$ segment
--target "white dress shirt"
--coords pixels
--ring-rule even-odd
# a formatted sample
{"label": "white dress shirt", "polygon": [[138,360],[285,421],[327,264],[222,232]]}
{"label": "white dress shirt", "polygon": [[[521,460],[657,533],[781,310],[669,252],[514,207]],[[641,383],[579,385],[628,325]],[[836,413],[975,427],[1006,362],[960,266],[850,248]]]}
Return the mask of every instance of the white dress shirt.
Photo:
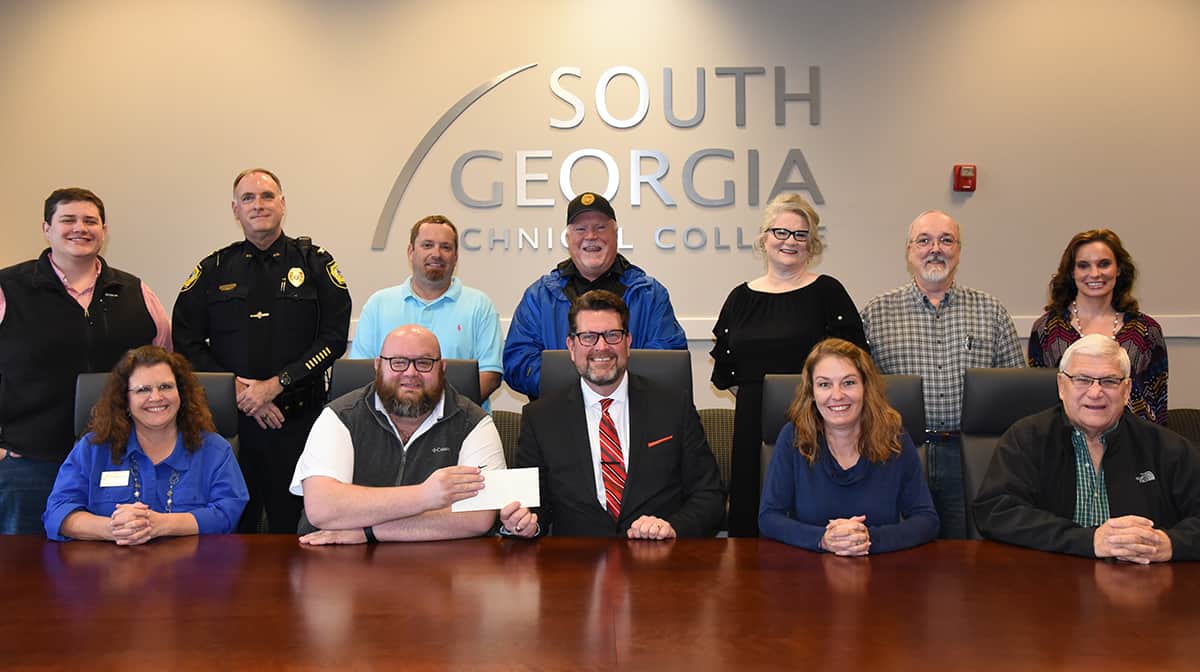
{"label": "white dress shirt", "polygon": [[[349,430],[329,407],[323,410],[311,430],[297,465],[289,490],[294,495],[303,496],[303,480],[312,476],[326,476],[347,484],[353,484],[354,462],[353,447]],[[477,466],[484,470],[506,468],[501,440],[491,417],[486,415],[465,437],[460,450],[458,466]],[[445,397],[444,393],[437,405],[412,435],[405,447],[434,426],[443,417]],[[375,393],[375,409],[387,415],[379,396]],[[400,436],[389,416],[389,426],[399,441]]]}
{"label": "white dress shirt", "polygon": [[597,498],[601,505],[607,509],[604,483],[601,468],[601,451],[599,439],[599,429],[602,412],[600,401],[605,398],[614,399],[608,411],[616,427],[620,442],[627,477],[629,472],[628,373],[625,373],[617,388],[606,398],[593,390],[585,380],[580,379],[593,467]]}

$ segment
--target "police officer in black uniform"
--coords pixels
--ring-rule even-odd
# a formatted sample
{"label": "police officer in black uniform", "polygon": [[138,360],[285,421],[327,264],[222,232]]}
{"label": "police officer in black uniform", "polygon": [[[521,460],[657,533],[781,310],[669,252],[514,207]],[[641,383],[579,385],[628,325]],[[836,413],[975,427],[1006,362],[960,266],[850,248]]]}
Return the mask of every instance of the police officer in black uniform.
{"label": "police officer in black uniform", "polygon": [[292,239],[282,233],[286,205],[277,176],[258,167],[241,172],[234,181],[232,209],[246,238],[206,257],[195,268],[180,291],[173,312],[174,347],[200,371],[233,371],[237,376],[239,416],[239,460],[251,495],[238,532],[254,532],[265,507],[271,533],[295,533],[303,502],[287,490],[310,429],[326,401],[326,371],[346,349],[352,302],[347,287],[331,255],[304,237]]}

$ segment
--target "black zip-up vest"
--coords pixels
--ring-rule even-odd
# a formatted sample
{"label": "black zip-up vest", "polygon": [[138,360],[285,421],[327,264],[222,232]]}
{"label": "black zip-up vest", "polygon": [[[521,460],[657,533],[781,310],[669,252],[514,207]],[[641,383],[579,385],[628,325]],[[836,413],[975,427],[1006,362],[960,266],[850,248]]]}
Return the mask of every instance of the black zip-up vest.
{"label": "black zip-up vest", "polygon": [[[374,409],[375,385],[371,384],[350,392],[331,402],[328,406],[348,429],[353,446],[354,458],[353,485],[384,487],[420,484],[439,468],[457,465],[463,440],[487,414],[478,406],[455,391],[452,386],[446,384],[442,418],[431,428],[404,447],[394,433],[386,416]],[[305,534],[316,530],[304,515],[301,519],[298,533]]]}
{"label": "black zip-up vest", "polygon": [[85,372],[108,372],[128,349],[151,343],[158,332],[145,304],[140,278],[113,268],[101,258],[101,269],[89,307],[86,313],[68,292],[50,263],[48,248],[39,258],[0,270],[0,285],[7,301],[4,318],[0,325],[0,446],[33,458],[62,461],[74,445],[73,416],[76,376]]}

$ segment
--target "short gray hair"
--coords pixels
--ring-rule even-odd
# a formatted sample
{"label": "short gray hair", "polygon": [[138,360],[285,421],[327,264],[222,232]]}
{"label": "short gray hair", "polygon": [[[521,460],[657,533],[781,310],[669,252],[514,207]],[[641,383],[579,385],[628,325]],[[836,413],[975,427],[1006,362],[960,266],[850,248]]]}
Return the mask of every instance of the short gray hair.
{"label": "short gray hair", "polygon": [[1063,355],[1059,367],[1059,371],[1066,373],[1074,355],[1079,354],[1116,360],[1122,373],[1122,377],[1128,377],[1132,368],[1128,354],[1122,346],[1111,337],[1101,334],[1089,334],[1081,338],[1069,346]]}

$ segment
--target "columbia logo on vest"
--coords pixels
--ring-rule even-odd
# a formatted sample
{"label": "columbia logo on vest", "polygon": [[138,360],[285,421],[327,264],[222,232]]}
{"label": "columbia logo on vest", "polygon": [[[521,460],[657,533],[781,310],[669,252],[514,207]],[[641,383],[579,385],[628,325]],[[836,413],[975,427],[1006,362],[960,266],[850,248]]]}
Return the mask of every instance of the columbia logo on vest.
{"label": "columbia logo on vest", "polygon": [[436,447],[432,448],[431,452],[434,453],[448,452],[451,448],[447,446],[442,446],[440,447]]}

